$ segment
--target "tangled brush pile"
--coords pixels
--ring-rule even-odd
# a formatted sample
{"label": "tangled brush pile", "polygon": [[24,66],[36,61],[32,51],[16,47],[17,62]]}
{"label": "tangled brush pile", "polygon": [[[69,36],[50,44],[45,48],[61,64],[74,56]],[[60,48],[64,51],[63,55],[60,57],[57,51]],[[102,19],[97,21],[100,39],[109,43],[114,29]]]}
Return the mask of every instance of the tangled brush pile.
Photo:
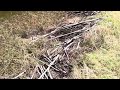
{"label": "tangled brush pile", "polygon": [[[88,32],[93,29],[96,24],[102,19],[99,18],[89,18],[86,20],[77,20],[76,22],[70,23],[60,24],[48,31],[51,31],[48,33],[46,33],[35,40],[34,41],[34,42],[40,39],[43,39],[43,42],[46,38],[46,41],[44,42],[44,46],[46,46],[43,53],[41,55],[41,53],[34,57],[33,58],[43,64],[38,64],[35,68],[32,75],[27,76],[27,78],[32,79],[62,79],[66,77],[68,77],[72,70],[72,66],[71,62],[76,58],[75,51],[77,50],[79,51],[80,44],[82,43],[83,39],[83,34],[87,33]],[[94,15],[98,13],[98,11],[69,11],[68,14],[79,15],[89,16]],[[23,72],[17,76],[12,79],[14,79],[18,78],[27,72],[25,71]],[[55,46],[49,46],[51,41],[53,43],[56,42],[54,45]]]}

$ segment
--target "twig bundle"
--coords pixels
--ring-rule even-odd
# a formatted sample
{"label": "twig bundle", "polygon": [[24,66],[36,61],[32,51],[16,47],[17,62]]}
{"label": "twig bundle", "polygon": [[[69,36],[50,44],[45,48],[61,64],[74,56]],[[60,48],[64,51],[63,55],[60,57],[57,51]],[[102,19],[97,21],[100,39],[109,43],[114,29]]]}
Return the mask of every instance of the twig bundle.
{"label": "twig bundle", "polygon": [[[53,71],[57,73],[58,73],[60,78],[64,78],[66,76],[70,74],[68,73],[70,73],[72,69],[72,64],[71,66],[70,61],[72,57],[70,55],[71,51],[73,54],[75,49],[76,50],[79,49],[79,45],[82,41],[83,34],[90,31],[101,19],[99,18],[95,19],[92,19],[88,20],[80,21],[77,23],[73,23],[60,26],[57,27],[51,32],[39,37],[39,38],[43,38],[47,37],[48,39],[48,41],[56,40],[61,42],[61,44],[57,45],[56,46],[52,51],[48,52],[48,49],[45,54],[40,55],[39,57],[35,58],[36,60],[41,62],[44,64],[41,66],[36,66],[36,68],[35,68],[33,73],[31,77],[31,79],[35,78],[40,79],[51,79],[55,78],[51,71]],[[36,72],[40,73],[39,74],[39,77],[35,77]],[[13,78],[17,78],[23,74],[22,72],[21,74]],[[78,12],[73,12],[76,13],[80,13]]]}

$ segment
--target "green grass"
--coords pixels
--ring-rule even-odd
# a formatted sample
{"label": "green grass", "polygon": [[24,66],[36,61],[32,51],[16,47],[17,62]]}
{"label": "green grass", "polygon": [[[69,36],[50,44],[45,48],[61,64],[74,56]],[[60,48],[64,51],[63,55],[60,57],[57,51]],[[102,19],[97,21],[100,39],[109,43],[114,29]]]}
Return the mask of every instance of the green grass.
{"label": "green grass", "polygon": [[120,78],[120,71],[119,73],[120,67],[120,12],[114,11],[106,11],[108,12],[104,12],[101,14],[97,16],[102,17],[105,19],[101,22],[100,23],[96,29],[98,29],[102,35],[103,37],[104,42],[101,46],[101,47],[94,51],[93,52],[85,53],[85,62],[90,69],[94,70],[95,75],[96,77],[94,78],[105,79]]}

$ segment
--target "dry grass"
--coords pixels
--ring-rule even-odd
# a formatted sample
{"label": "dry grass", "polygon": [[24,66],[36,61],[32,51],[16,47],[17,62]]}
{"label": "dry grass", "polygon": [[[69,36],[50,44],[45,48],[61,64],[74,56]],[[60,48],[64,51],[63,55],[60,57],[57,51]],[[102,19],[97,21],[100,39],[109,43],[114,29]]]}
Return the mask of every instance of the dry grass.
{"label": "dry grass", "polygon": [[[2,76],[17,75],[26,69],[28,74],[32,75],[33,71],[35,67],[38,63],[34,58],[31,58],[43,53],[44,53],[44,51],[50,47],[54,47],[54,44],[55,46],[57,42],[49,42],[47,43],[45,37],[44,39],[40,39],[33,43],[29,44],[30,40],[31,39],[23,39],[20,37],[24,32],[27,33],[32,31],[36,29],[41,31],[41,27],[45,28],[42,30],[46,30],[49,26],[54,26],[60,22],[63,18],[64,16],[66,19],[64,12],[54,12],[50,11],[46,12],[47,11],[35,12],[28,12],[26,11],[21,14],[17,15],[15,15],[6,20],[0,24],[0,75]],[[85,37],[83,42],[81,45],[81,50],[83,50],[82,55],[77,57],[76,60],[72,60],[73,66],[73,72],[71,73],[72,77],[72,78],[79,79],[103,79],[120,78],[120,74],[119,70],[120,64],[120,45],[119,47],[120,41],[120,13],[119,11],[113,12],[115,11],[108,11],[102,13],[95,17],[103,17],[104,19],[99,25],[95,27],[93,31],[90,32],[85,34],[84,37]]]}
{"label": "dry grass", "polygon": [[21,14],[17,15],[15,15],[4,21],[0,24],[0,74],[1,76],[16,75],[23,71],[25,69],[26,69],[28,73],[32,73],[31,70],[33,70],[36,65],[38,62],[32,58],[31,59],[31,55],[33,56],[37,54],[35,53],[42,52],[41,49],[43,49],[42,45],[43,45],[42,41],[39,40],[39,41],[31,45],[28,44],[29,41],[26,42],[26,40],[19,37],[24,32],[29,32],[35,29],[39,30],[40,27],[42,27],[46,28],[50,26],[52,26],[60,22],[61,18],[62,18],[65,16],[64,12],[60,12],[54,11],[56,12],[48,11],[49,12],[44,11],[36,12],[29,12],[25,11],[27,12],[22,12]]}
{"label": "dry grass", "polygon": [[[99,17],[103,17],[104,19],[95,29],[96,32],[92,32],[92,36],[90,33],[87,35],[85,35],[90,37],[86,39],[88,40],[85,40],[85,43],[83,43],[84,46],[88,46],[88,48],[87,49],[92,47],[96,47],[97,48],[92,51],[88,52],[86,52],[86,49],[83,57],[83,60],[80,59],[80,61],[84,61],[86,65],[87,69],[89,69],[93,71],[93,74],[88,74],[88,76],[87,77],[83,77],[85,78],[106,79],[119,79],[120,77],[119,69],[120,65],[120,47],[119,48],[120,40],[120,22],[119,16],[120,18],[120,12],[118,11],[106,11],[108,12],[104,12],[101,14],[97,16]],[[83,74],[86,73],[86,68],[85,71],[82,72]],[[77,73],[78,71],[77,72],[75,71],[79,69],[77,69],[73,72]],[[80,76],[81,76],[81,74],[77,75]],[[84,66],[81,67],[84,68]],[[80,66],[79,68],[81,68]],[[83,62],[82,63],[83,65]]]}

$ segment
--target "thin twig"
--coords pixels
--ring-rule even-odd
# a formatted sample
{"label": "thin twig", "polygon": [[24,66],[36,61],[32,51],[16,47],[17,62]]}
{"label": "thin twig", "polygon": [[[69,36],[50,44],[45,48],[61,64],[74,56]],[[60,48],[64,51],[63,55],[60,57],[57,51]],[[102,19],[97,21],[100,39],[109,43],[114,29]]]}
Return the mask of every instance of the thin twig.
{"label": "thin twig", "polygon": [[52,51],[51,52],[52,55],[58,48],[59,47],[56,48]]}
{"label": "thin twig", "polygon": [[31,77],[32,80],[37,70],[38,66],[37,64],[36,66]]}
{"label": "thin twig", "polygon": [[[42,66],[40,66],[41,74],[44,72]],[[44,75],[43,77],[40,78],[43,79],[44,79]]]}
{"label": "thin twig", "polygon": [[[45,57],[42,59],[46,59],[46,62],[42,60],[38,60],[37,58],[37,60],[48,66],[46,70],[44,66],[42,66],[40,67],[41,73],[39,78],[37,79],[41,79],[46,78],[48,79],[48,75],[50,78],[53,78],[49,70],[50,70],[50,68],[56,69],[56,67],[57,69],[58,67],[57,71],[66,72],[64,71],[60,68],[59,69],[58,66],[55,64],[54,66],[55,61],[59,59],[57,58],[62,59],[59,57],[61,52],[62,55],[63,53],[62,58],[64,58],[66,54],[66,56],[69,62],[69,57],[67,51],[68,50],[72,49],[70,48],[69,47],[75,43],[77,42],[74,42],[75,40],[80,38],[81,36],[82,38],[82,33],[83,33],[92,29],[95,24],[94,25],[94,20],[98,21],[97,20],[99,19],[91,19],[93,20],[88,20],[79,22],[76,24],[77,23],[71,24],[69,24],[64,26],[58,27],[53,31],[49,33],[42,36],[41,37],[51,36],[58,31],[65,30],[63,29],[68,29],[72,30],[71,32],[67,32],[69,33],[63,35],[59,35],[55,37],[54,37],[47,40],[51,40],[55,39],[56,40],[58,38],[65,36],[72,35],[73,33],[73,36],[71,39],[66,42],[62,43],[64,44],[58,45],[60,46],[54,49],[54,50],[49,53],[48,52],[47,50],[47,54],[42,56],[44,56]],[[78,29],[81,28],[82,23],[86,23],[88,25],[84,26],[84,24],[82,29]],[[77,49],[80,43],[79,41],[77,44],[77,46],[78,44]],[[51,59],[54,57],[52,56],[55,55],[55,57],[52,61]],[[80,34],[76,36],[77,35],[74,35],[76,33]],[[91,22],[93,22],[92,26],[91,27]],[[73,28],[77,29],[73,31],[73,29],[72,31]],[[59,52],[57,52],[55,51],[59,50]],[[57,55],[55,54],[57,53]],[[62,48],[64,49],[61,49]],[[50,62],[47,62],[48,61]],[[48,64],[49,63],[51,64]],[[49,74],[46,74],[47,73]]]}
{"label": "thin twig", "polygon": [[64,50],[66,56],[68,60],[67,59],[68,64],[70,59],[69,58],[69,56],[66,50]]}
{"label": "thin twig", "polygon": [[43,74],[37,79],[41,79],[50,68],[59,57],[59,53],[55,58],[50,64],[48,67],[44,72],[45,73],[41,73]]}
{"label": "thin twig", "polygon": [[[88,28],[84,27],[85,28],[72,32],[62,35],[57,36],[54,38],[49,39],[51,40],[55,39],[65,36],[72,34],[77,33],[84,31],[84,32],[90,30]],[[81,37],[82,37],[82,36],[81,35]]]}
{"label": "thin twig", "polygon": [[47,62],[52,62],[52,60],[48,57],[46,55],[42,55],[49,61]]}
{"label": "thin twig", "polygon": [[49,69],[48,72],[50,79],[54,79],[53,78],[51,74]]}
{"label": "thin twig", "polygon": [[63,49],[66,50],[75,42],[72,42]]}
{"label": "thin twig", "polygon": [[21,76],[26,72],[24,70],[23,72],[11,79],[15,79]]}
{"label": "thin twig", "polygon": [[[49,64],[41,60],[39,60],[39,59],[34,57],[33,59],[37,60],[39,65],[41,62],[44,66],[44,64],[48,66],[49,66]],[[60,71],[58,69],[53,67],[52,65],[51,68],[57,71]]]}
{"label": "thin twig", "polygon": [[80,47],[80,41],[79,39],[76,49],[79,49]]}
{"label": "thin twig", "polygon": [[[94,19],[90,20],[82,21],[76,24],[69,24],[63,27],[62,25],[62,27],[58,27],[53,31],[45,35],[41,36],[38,37],[38,38],[31,42],[30,43],[34,42],[41,38],[43,38],[47,36],[49,36],[53,34],[59,30],[61,29],[65,29],[69,27],[69,28],[75,26],[79,25],[83,23],[94,21],[96,20],[96,21],[100,20],[99,17],[98,19]],[[56,38],[52,38],[51,40],[55,39]],[[62,36],[58,36],[60,37],[64,36],[63,34]],[[68,36],[70,34],[69,32]],[[82,29],[81,28],[81,30],[82,30]],[[72,33],[71,32],[71,34],[72,34]],[[58,38],[58,37],[57,36],[57,38]]]}
{"label": "thin twig", "polygon": [[57,27],[55,30],[49,33],[42,36],[41,35],[42,38],[50,35],[53,34],[61,28],[62,27]]}
{"label": "thin twig", "polygon": [[[41,73],[44,73],[45,68],[44,67],[44,66],[39,67],[41,68]],[[44,78],[44,76],[48,79],[47,74],[46,76],[46,72],[45,74],[42,78],[43,80]]]}
{"label": "thin twig", "polygon": [[[46,73],[48,72],[46,72],[44,76],[46,77],[47,80],[48,78],[48,77]],[[43,72],[46,70],[44,66],[42,66],[43,68]]]}
{"label": "thin twig", "polygon": [[38,74],[41,75],[41,73],[40,70],[41,72],[40,66],[39,66],[37,70]]}
{"label": "thin twig", "polygon": [[97,21],[101,19],[99,18],[95,19],[88,20],[82,21],[81,21],[77,23],[69,24],[61,27],[61,29],[64,28],[62,29],[66,29],[70,27],[78,26],[82,24],[83,23],[87,23],[93,21]]}

